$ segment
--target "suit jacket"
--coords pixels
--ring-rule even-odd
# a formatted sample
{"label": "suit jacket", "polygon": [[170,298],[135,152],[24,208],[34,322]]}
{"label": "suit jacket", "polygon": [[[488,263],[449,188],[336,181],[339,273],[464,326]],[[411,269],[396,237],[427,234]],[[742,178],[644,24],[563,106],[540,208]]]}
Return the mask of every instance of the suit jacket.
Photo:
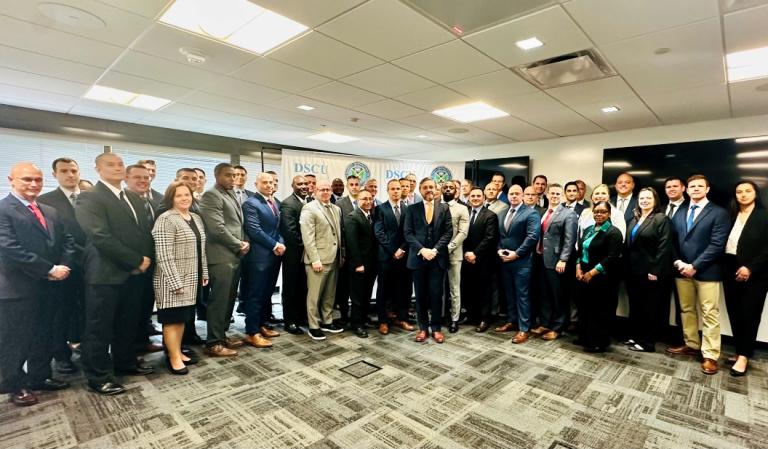
{"label": "suit jacket", "polygon": [[379,261],[384,262],[393,260],[393,257],[398,248],[407,251],[408,245],[404,237],[404,222],[405,212],[407,207],[404,202],[400,201],[400,220],[398,221],[395,215],[391,203],[388,201],[379,206],[379,211],[374,218],[374,229],[378,244]]}
{"label": "suit jacket", "polygon": [[48,285],[47,276],[54,265],[64,265],[72,268],[75,256],[75,239],[67,232],[55,209],[42,203],[37,204],[47,224],[47,230],[40,224],[34,214],[15,197],[10,194],[0,201],[0,300],[25,298],[42,295]]}
{"label": "suit jacket", "polygon": [[577,217],[578,218],[586,207],[585,205],[580,204],[577,202],[572,205],[574,206],[569,209],[573,210]]}
{"label": "suit jacket", "polygon": [[54,208],[66,232],[72,235],[74,239],[76,253],[75,258],[78,268],[82,267],[83,258],[86,241],[86,235],[80,227],[76,219],[74,206],[59,187],[47,193],[42,195],[37,198],[38,203],[45,204]]}
{"label": "suit jacket", "polygon": [[498,215],[500,237],[499,248],[514,251],[519,258],[510,263],[526,266],[531,265],[532,254],[535,249],[540,237],[540,232],[541,228],[540,223],[541,218],[535,209],[521,204],[514,218],[510,223],[509,230],[505,230],[505,223],[506,215]]}
{"label": "suit jacket", "polygon": [[[424,201],[420,201],[411,206],[407,207],[404,219],[404,237],[409,246],[407,265],[408,269],[418,269],[426,267],[430,263],[417,254],[421,249],[425,248],[428,228],[426,221]],[[448,250],[447,246],[452,236],[452,228],[450,212],[446,203],[435,203],[432,222],[433,242],[432,248],[436,249],[438,253],[435,259],[441,269],[447,269],[448,263]]]}
{"label": "suit jacket", "polygon": [[487,208],[485,207],[479,209],[474,221],[469,227],[467,238],[463,241],[463,253],[472,252],[477,256],[476,265],[483,265],[497,260],[496,251],[498,247],[500,233],[499,232],[499,224],[497,215]]}
{"label": "suit jacket", "polygon": [[278,212],[276,216],[262,194],[254,194],[243,203],[242,208],[244,219],[244,230],[251,244],[251,248],[245,256],[249,263],[264,264],[277,261],[277,256],[272,252],[278,243],[285,243],[280,233],[280,202],[273,198],[273,202]]}
{"label": "suit jacket", "polygon": [[346,217],[351,212],[356,209],[353,203],[353,201],[350,196],[345,196],[334,204],[341,209],[342,216]]}
{"label": "suit jacket", "polygon": [[628,263],[629,273],[638,276],[652,274],[660,277],[673,275],[672,244],[672,238],[671,221],[662,213],[656,213],[646,218],[640,226],[633,239],[630,233],[637,223],[637,219],[633,218],[628,227],[628,235],[625,242],[625,259]]}
{"label": "suit jacket", "polygon": [[162,193],[157,191],[153,189],[151,189],[151,197],[150,202],[152,206],[154,211],[157,212],[161,206],[163,202],[164,196]]}
{"label": "suit jacket", "polygon": [[611,226],[608,230],[604,232],[600,231],[592,240],[588,249],[588,262],[582,262],[584,247],[583,243],[587,234],[585,229],[585,232],[580,238],[578,248],[578,256],[577,260],[583,272],[587,272],[600,263],[606,273],[601,274],[618,281],[621,275],[621,267],[620,258],[622,250],[622,244],[623,238],[621,233],[615,226]]}
{"label": "suit jacket", "polygon": [[294,193],[283,199],[280,207],[280,234],[283,238],[287,248],[295,248],[303,250],[303,245],[301,232],[299,222],[302,208],[305,203],[301,202]]}
{"label": "suit jacket", "polygon": [[544,213],[546,213],[548,209],[546,207],[542,207],[537,204],[532,208],[540,215],[538,216],[543,217]]}
{"label": "suit jacket", "polygon": [[500,201],[508,205],[509,205],[508,193],[509,187],[505,185],[504,185],[499,193],[498,192],[497,199]]}
{"label": "suit jacket", "polygon": [[[206,244],[206,238],[203,220],[196,214],[190,214],[196,225],[201,237],[201,255],[197,250],[197,238],[191,227],[176,210],[170,210],[159,216],[155,222],[152,232],[155,241],[156,259],[156,268],[153,275],[153,284],[157,309],[163,309],[177,307],[190,306],[196,303],[197,291],[201,281],[200,276],[208,278],[207,258],[205,250]],[[202,264],[202,274],[198,269],[198,256]],[[179,288],[183,288],[183,294],[174,293]]]}
{"label": "suit jacket", "polygon": [[348,257],[347,266],[350,271],[354,271],[358,266],[364,266],[366,273],[375,273],[378,256],[377,241],[374,231],[373,216],[371,213],[371,222],[366,218],[362,210],[357,209],[344,216],[344,229],[346,241],[351,243],[347,247],[347,255]]}
{"label": "suit jacket", "polygon": [[488,206],[486,207],[492,212],[497,215],[500,214],[506,214],[509,208],[509,205],[499,200],[496,200]]}
{"label": "suit jacket", "polygon": [[[633,193],[628,203],[626,204],[624,214],[623,213],[625,223],[629,223],[634,217],[634,210],[637,205],[637,194]],[[617,210],[619,206],[618,199],[618,195],[611,195],[611,204],[615,206]]]}
{"label": "suit jacket", "polygon": [[143,212],[144,201],[131,191],[123,191],[126,199],[130,202],[136,214],[135,218],[131,211],[103,182],[98,181],[90,191],[81,193],[76,203],[75,212],[77,220],[87,237],[85,253],[85,281],[90,284],[119,285],[127,280],[132,270],[138,268],[146,256],[154,260],[155,254],[150,224]]}
{"label": "suit jacket", "polygon": [[[339,207],[329,203],[332,220],[324,211],[324,205],[319,201],[313,201],[303,206],[300,217],[300,226],[304,248],[304,264],[319,262],[323,264],[334,264],[341,255],[342,236],[341,211]],[[342,261],[338,260],[340,266]]]}
{"label": "suit jacket", "polygon": [[200,201],[200,209],[208,239],[207,238],[206,250],[209,264],[232,263],[239,261],[241,244],[246,238],[243,227],[243,215],[242,210],[231,190],[226,190],[216,185],[203,194]]}
{"label": "suit jacket", "polygon": [[573,211],[562,204],[560,204],[554,211],[549,221],[547,231],[542,233],[543,249],[543,258],[544,266],[549,269],[555,269],[558,261],[569,261],[572,253],[575,249],[575,245],[577,237],[577,217]]}
{"label": "suit jacket", "polygon": [[768,269],[768,213],[765,209],[755,208],[745,223],[737,245],[737,251],[736,256],[739,266],[746,266],[752,272],[751,277],[756,279],[760,277],[766,278]]}
{"label": "suit jacket", "polygon": [[453,204],[447,203],[451,214],[452,234],[451,240],[448,245],[449,255],[449,260],[461,262],[463,259],[463,243],[468,235],[469,227],[469,210],[466,206],[455,201]]}
{"label": "suit jacket", "polygon": [[699,212],[690,230],[686,230],[690,204],[675,214],[672,221],[673,237],[673,260],[681,260],[686,263],[692,264],[696,270],[694,279],[702,281],[721,281],[723,277],[722,268],[720,262],[730,230],[730,219],[726,210],[709,201],[704,208]]}

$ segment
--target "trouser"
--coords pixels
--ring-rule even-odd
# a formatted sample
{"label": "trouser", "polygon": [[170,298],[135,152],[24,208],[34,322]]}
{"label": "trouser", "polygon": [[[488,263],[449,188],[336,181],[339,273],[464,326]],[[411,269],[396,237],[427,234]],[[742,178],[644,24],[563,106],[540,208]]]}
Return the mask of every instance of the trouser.
{"label": "trouser", "polygon": [[282,268],[283,274],[281,290],[282,292],[281,296],[283,311],[284,324],[298,324],[307,322],[306,310],[307,286],[307,276],[305,270],[305,266],[302,259],[303,255],[303,247],[297,247],[287,246],[286,250],[283,256]]}
{"label": "trouser", "polygon": [[38,334],[38,338],[45,339],[47,334],[49,339],[50,355],[57,361],[71,361],[72,352],[68,343],[68,337],[71,327],[71,322],[75,315],[79,315],[77,308],[79,308],[77,298],[71,292],[62,290],[57,282],[55,286],[49,289],[50,293],[46,295],[42,298],[41,310],[45,312],[43,319],[49,320],[47,325],[44,328],[46,333]]}
{"label": "trouser", "polygon": [[398,260],[391,260],[379,263],[378,285],[376,303],[379,323],[388,323],[389,319],[387,315],[387,304],[391,305],[392,309],[397,315],[397,319],[401,321],[408,321],[408,308],[411,297],[412,285],[411,272],[407,269],[405,258]]}
{"label": "trouser", "polygon": [[210,291],[206,309],[207,327],[206,346],[212,346],[225,343],[226,339],[226,332],[229,327],[237,293],[237,288],[240,275],[240,261],[214,264],[208,266]]}
{"label": "trouser", "polygon": [[32,376],[24,372],[23,367],[25,362],[29,362],[28,369],[38,367],[42,364],[35,361],[45,359],[33,349],[33,344],[37,338],[34,322],[40,318],[40,301],[34,297],[26,298],[8,299],[0,300],[0,393],[14,393],[27,386]]}
{"label": "trouser", "polygon": [[669,296],[663,296],[665,278],[660,278],[655,281],[649,281],[646,273],[641,275],[628,275],[626,279],[630,311],[629,309],[630,336],[634,341],[645,348],[653,348],[661,329],[662,322],[665,318],[664,313],[665,305],[669,304]]}
{"label": "trouser", "polygon": [[763,276],[753,274],[746,282],[736,282],[733,274],[738,270],[735,257],[726,256],[726,278],[723,284],[725,293],[725,299],[736,349],[736,354],[751,358],[754,354],[755,342],[760,324],[764,304],[768,290],[768,280]]}
{"label": "trouser", "polygon": [[445,270],[440,267],[437,262],[433,261],[427,263],[423,268],[417,269],[412,271],[413,275],[416,300],[416,304],[417,318],[420,330],[429,331],[440,331],[442,323],[443,282],[445,273]]}
{"label": "trouser", "polygon": [[322,323],[327,325],[332,323],[332,316],[335,294],[337,283],[337,276],[338,268],[336,262],[329,264],[323,264],[323,269],[319,272],[314,272],[310,263],[305,265],[305,270],[307,278],[307,290],[306,305],[309,329],[319,329]]}
{"label": "trouser", "polygon": [[[563,278],[564,274],[557,273],[555,269],[551,269],[544,267],[539,280],[542,294],[540,305],[540,325],[548,329],[558,332],[562,331],[569,309],[564,300],[564,293],[562,288]],[[612,321],[604,323],[607,326],[611,326]]]}
{"label": "trouser", "polygon": [[532,257],[531,281],[529,290],[531,322],[531,328],[541,324],[540,310],[541,306],[541,298],[542,294],[541,289],[542,282],[540,280],[544,275],[543,273],[545,269],[542,256],[534,251]]}
{"label": "trouser", "polygon": [[338,269],[336,277],[336,286],[334,298],[334,305],[339,308],[340,316],[340,320],[344,322],[348,321],[350,306],[349,308],[350,294],[350,274],[346,266],[343,266]]}
{"label": "trouser", "polygon": [[146,284],[146,274],[130,276],[125,283],[118,285],[89,284],[86,288],[86,304],[85,329],[81,346],[81,358],[84,372],[89,381],[100,383],[114,381],[113,369],[130,369],[137,364],[137,356],[134,344],[140,321],[140,299]]}
{"label": "trouser", "polygon": [[136,344],[140,351],[140,349],[150,343],[150,336],[149,329],[152,325],[151,317],[155,303],[154,291],[151,274],[146,277],[146,284],[143,289],[143,293],[140,299],[140,308],[139,327],[136,333]]}
{"label": "trouser", "polygon": [[449,260],[449,264],[447,272],[447,293],[450,309],[450,317],[451,321],[458,321],[460,316],[461,306],[461,280],[462,260]]}
{"label": "trouser", "polygon": [[247,334],[254,335],[260,332],[260,328],[265,325],[271,310],[271,299],[277,280],[280,268],[280,260],[275,256],[271,262],[249,262],[246,266],[248,273],[244,278],[243,284],[247,286],[245,290],[248,294],[243,303],[243,307],[246,315],[245,322],[245,330]]}
{"label": "trouser", "polygon": [[[687,278],[676,278],[676,284],[680,298],[681,314],[685,344],[694,349],[701,349],[702,357],[715,360],[719,359],[721,347],[720,320],[719,302],[721,282],[717,281],[703,281]],[[699,317],[697,311],[697,305],[701,308],[703,325],[702,332],[702,339],[699,335]]]}
{"label": "trouser", "polygon": [[582,343],[585,347],[607,348],[610,344],[610,325],[615,317],[618,288],[617,282],[604,274],[598,274],[588,283],[579,282],[579,309],[580,313],[579,326],[579,336]]}
{"label": "trouser", "polygon": [[376,279],[376,268],[373,266],[366,266],[364,274],[353,271],[349,272],[350,288],[350,292],[352,304],[351,311],[351,323],[353,327],[364,327],[368,317],[368,312],[374,284]]}
{"label": "trouser", "polygon": [[467,310],[468,322],[488,322],[491,314],[492,286],[493,271],[496,265],[486,263],[482,264],[471,264],[466,261],[462,263],[462,279],[461,281],[462,295],[465,299],[464,306]]}
{"label": "trouser", "polygon": [[506,295],[507,317],[507,323],[517,324],[520,331],[527,332],[531,329],[531,308],[529,294],[529,289],[531,281],[531,271],[532,271],[530,259],[505,263],[501,264],[501,281]]}
{"label": "trouser", "polygon": [[[85,290],[85,284],[81,270],[77,269],[72,271],[69,277],[65,280],[58,284],[58,288],[61,292],[61,301],[64,305],[60,310],[61,313],[56,317],[54,327],[64,333],[63,342],[81,343],[84,326],[84,318],[85,302],[84,298]],[[65,349],[58,350],[54,347],[54,358],[57,360],[69,360],[71,357],[71,351],[67,343]]]}

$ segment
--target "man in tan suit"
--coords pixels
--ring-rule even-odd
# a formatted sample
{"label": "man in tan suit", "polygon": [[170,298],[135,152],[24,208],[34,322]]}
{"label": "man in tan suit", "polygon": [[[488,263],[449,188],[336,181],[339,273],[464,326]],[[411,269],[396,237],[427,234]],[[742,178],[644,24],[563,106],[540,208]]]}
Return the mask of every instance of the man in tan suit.
{"label": "man in tan suit", "polygon": [[332,313],[335,295],[338,268],[341,264],[342,229],[340,208],[330,202],[331,192],[331,184],[326,180],[317,181],[315,192],[315,200],[305,205],[302,209],[300,217],[300,225],[304,249],[304,260],[307,277],[307,311],[310,337],[315,340],[322,340],[326,338],[323,332],[338,333],[344,330],[332,323]]}
{"label": "man in tan suit", "polygon": [[456,198],[459,192],[457,185],[453,181],[445,183],[442,187],[443,200],[448,206],[451,214],[451,218],[453,233],[451,240],[448,245],[449,257],[449,264],[447,276],[447,295],[450,300],[450,314],[451,322],[449,326],[449,332],[454,333],[458,331],[458,323],[461,307],[460,282],[460,274],[462,265],[463,255],[462,245],[468,233],[469,225],[469,209],[463,204],[457,202]]}

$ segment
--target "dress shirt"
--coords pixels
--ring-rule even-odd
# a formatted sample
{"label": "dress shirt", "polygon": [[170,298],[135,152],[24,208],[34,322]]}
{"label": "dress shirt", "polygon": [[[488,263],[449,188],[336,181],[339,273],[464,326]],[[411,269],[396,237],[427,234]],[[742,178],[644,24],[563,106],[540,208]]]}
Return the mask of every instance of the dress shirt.
{"label": "dress shirt", "polygon": [[665,215],[669,217],[669,213],[671,205],[674,205],[675,207],[673,214],[668,218],[672,218],[677,212],[680,208],[680,206],[684,203],[685,199],[686,198],[682,197],[678,200],[673,202],[669,202],[666,207],[665,210]]}
{"label": "dress shirt", "polygon": [[623,197],[617,194],[617,207],[620,211],[625,212],[626,212],[628,206],[632,199],[633,195],[631,192],[629,196]]}
{"label": "dress shirt", "polygon": [[697,203],[692,201],[691,202],[689,206],[688,214],[690,214],[691,207],[695,205],[698,207],[694,210],[693,221],[694,222],[704,208],[709,202],[709,200],[705,197]]}
{"label": "dress shirt", "polygon": [[69,201],[74,204],[72,197],[73,193],[75,196],[75,198],[81,194],[79,187],[74,190],[70,190],[61,186],[59,186],[59,188],[64,194]]}

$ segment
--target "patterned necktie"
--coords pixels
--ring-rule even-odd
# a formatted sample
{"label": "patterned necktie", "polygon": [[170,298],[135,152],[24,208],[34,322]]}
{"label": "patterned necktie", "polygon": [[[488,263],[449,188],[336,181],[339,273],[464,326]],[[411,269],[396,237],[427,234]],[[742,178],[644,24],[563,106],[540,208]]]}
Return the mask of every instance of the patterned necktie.
{"label": "patterned necktie", "polygon": [[433,215],[433,206],[432,201],[428,201],[430,202],[425,202],[426,220],[427,224],[431,224],[432,223]]}
{"label": "patterned necktie", "polygon": [[28,207],[30,209],[37,220],[45,230],[48,230],[47,223],[38,206],[34,203],[30,203]]}
{"label": "patterned necktie", "polygon": [[276,217],[278,214],[277,208],[276,208],[274,203],[273,203],[272,199],[268,199],[267,202],[269,205],[271,209],[274,216]]}

